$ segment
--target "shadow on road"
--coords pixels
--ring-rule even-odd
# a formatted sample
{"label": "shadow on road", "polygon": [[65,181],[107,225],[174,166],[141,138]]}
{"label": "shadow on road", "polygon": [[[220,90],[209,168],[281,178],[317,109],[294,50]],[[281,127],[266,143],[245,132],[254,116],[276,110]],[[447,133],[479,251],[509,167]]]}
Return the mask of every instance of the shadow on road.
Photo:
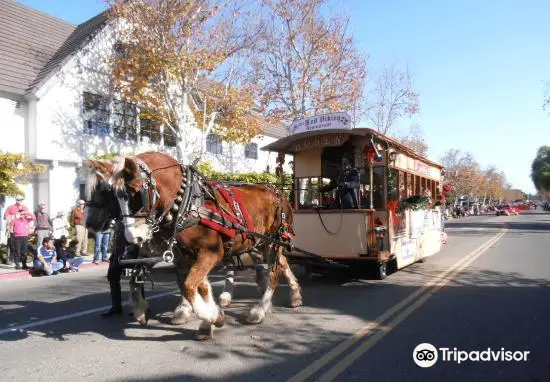
{"label": "shadow on road", "polygon": [[[223,381],[238,381],[285,380],[298,370],[310,364],[349,336],[350,330],[335,324],[345,316],[356,320],[360,325],[374,320],[388,308],[387,299],[398,301],[414,292],[418,286],[392,284],[388,282],[355,281],[342,283],[324,278],[315,278],[303,288],[305,306],[295,309],[285,308],[288,298],[286,285],[280,288],[274,298],[275,309],[262,325],[253,326],[241,324],[258,296],[255,286],[245,284],[236,286],[236,299],[232,307],[226,310],[227,325],[216,332],[214,341],[200,343],[193,340],[198,320],[183,326],[171,326],[168,321],[177,298],[155,300],[150,303],[156,315],[147,327],[139,327],[131,317],[124,316],[108,320],[101,319],[96,313],[74,319],[49,324],[2,335],[1,340],[6,342],[22,340],[31,337],[49,338],[58,341],[72,341],[72,336],[96,333],[109,340],[124,341],[136,351],[136,357],[147,356],[148,342],[161,342],[167,346],[177,347],[179,352],[198,366],[193,369],[202,371],[205,376],[182,373],[159,375],[149,379],[139,376],[135,370],[128,370],[129,377],[113,379],[119,381],[149,380],[160,381],[204,381],[213,380],[208,375],[215,362],[228,362],[230,372],[224,375]],[[549,280],[528,278],[518,273],[468,269],[443,290],[452,298],[469,299],[479,295],[496,302],[496,308],[503,307],[507,313],[506,322],[509,327],[501,326],[502,334],[514,330],[514,325],[536,317],[542,325],[538,336],[550,338],[550,310],[541,310],[540,305],[550,305]],[[0,306],[8,307],[1,312],[2,321],[17,325],[10,317],[24,317],[30,321],[43,320],[35,312],[56,311],[60,305],[91,306],[98,296],[103,296],[103,301],[107,300],[105,294],[96,293],[66,301],[50,303],[38,301],[0,301]],[[428,274],[421,263],[409,267],[400,272],[430,277],[439,270],[433,268]],[[397,359],[388,359],[385,367],[392,368]],[[103,340],[90,337],[91,343]],[[294,365],[291,369],[285,367],[290,363]],[[219,295],[219,288],[215,288],[215,294]],[[82,288],[90,287],[83,283]]]}
{"label": "shadow on road", "polygon": [[[501,345],[506,347],[518,324],[536,321],[537,339],[530,339],[533,349],[550,336],[550,327],[544,323],[550,321],[550,310],[540,310],[540,304],[550,303],[549,289],[550,279],[531,279],[514,272],[508,273],[473,269],[463,272],[457,279],[435,296],[441,301],[431,304],[429,317],[422,313],[416,313],[417,319],[425,324],[413,325],[418,332],[426,334],[438,330],[445,330],[444,325],[453,325],[448,319],[442,320],[437,319],[444,313],[440,309],[452,309],[448,304],[452,301],[462,308],[458,311],[449,310],[448,314],[454,314],[457,322],[468,322],[479,330],[487,325],[491,334],[498,337]],[[348,336],[329,330],[323,329],[309,321],[306,315],[299,311],[290,314],[301,316],[300,325],[290,327],[282,324],[276,328],[262,328],[259,335],[261,344],[258,349],[244,347],[238,349],[220,340],[215,350],[197,354],[197,358],[217,360],[238,358],[242,362],[251,362],[258,358],[269,362],[268,366],[257,368],[250,367],[246,372],[235,372],[223,376],[224,381],[286,380],[293,375],[286,372],[289,363],[296,363],[297,358],[302,358],[301,363],[306,367]],[[375,291],[364,304],[372,304],[375,299],[387,295],[391,288],[407,289],[405,295],[413,292],[406,287],[378,284],[375,289],[371,283],[354,283],[351,288],[344,286],[326,286],[317,280],[325,298],[324,307],[336,310],[334,319],[338,319],[338,314],[356,314],[365,321],[373,320],[378,314],[370,314],[368,309],[358,310],[350,309],[358,300],[350,304],[340,302],[346,298],[354,299],[354,291],[362,291],[361,295],[365,298],[365,290]],[[545,355],[534,352],[532,362],[520,369],[512,364],[499,364],[499,370],[510,370],[510,376],[519,373],[517,381],[529,374],[533,381],[543,381],[550,368]],[[403,359],[409,360],[411,347],[405,346],[406,359],[399,348],[385,349],[385,356],[372,355],[361,361],[365,362],[372,357],[380,358],[373,367],[403,372]],[[146,379],[152,381],[205,381],[213,379],[184,373],[177,373]],[[473,297],[494,302],[494,309],[476,318],[471,315],[480,311],[474,307]],[[411,362],[408,380],[425,380],[426,376]],[[499,314],[505,313],[499,325],[495,321]],[[392,343],[404,345],[395,335]],[[116,381],[131,381],[135,378],[123,378]],[[240,335],[249,335],[246,327]],[[461,372],[467,372],[468,368],[463,368]],[[281,336],[279,331],[284,331],[285,335]],[[418,268],[410,272],[419,272]],[[304,349],[309,355],[303,355]],[[382,375],[374,371],[373,375]],[[456,369],[451,371],[456,375]]]}

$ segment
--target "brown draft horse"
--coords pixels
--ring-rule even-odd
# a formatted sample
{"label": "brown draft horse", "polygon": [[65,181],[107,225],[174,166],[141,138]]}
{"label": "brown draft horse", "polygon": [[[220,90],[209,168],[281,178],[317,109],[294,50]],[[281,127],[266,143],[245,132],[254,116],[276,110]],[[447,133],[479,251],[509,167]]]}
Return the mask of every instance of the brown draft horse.
{"label": "brown draft horse", "polygon": [[[202,321],[197,334],[198,339],[212,338],[213,326],[220,327],[224,325],[224,313],[214,302],[208,275],[213,268],[227,256],[244,252],[260,252],[272,265],[269,271],[268,282],[259,303],[250,310],[248,318],[248,323],[261,323],[270,309],[272,297],[281,275],[286,278],[289,286],[292,307],[303,305],[300,287],[283,253],[284,247],[257,238],[249,234],[245,237],[241,231],[233,238],[192,219],[208,208],[231,211],[232,207],[225,199],[219,190],[204,179],[188,180],[186,168],[170,156],[156,152],[147,152],[135,157],[126,157],[117,164],[112,177],[113,187],[117,195],[125,227],[126,241],[139,245],[148,242],[155,242],[155,247],[162,247],[171,236],[185,249],[184,260],[176,263],[189,263],[189,272],[183,283],[183,297],[190,302],[194,312]],[[250,213],[254,233],[278,238],[281,232],[292,232],[293,216],[291,205],[281,193],[268,186],[252,184],[240,184],[233,187],[240,193],[244,209]],[[140,294],[136,294],[132,308],[138,321],[145,317],[147,305]],[[199,189],[199,205],[186,204],[185,196]],[[140,222],[134,218],[144,211],[148,219]],[[174,230],[174,223],[183,222],[179,230]],[[158,224],[151,225],[151,217],[155,217]]]}
{"label": "brown draft horse", "polygon": [[[86,198],[88,202],[88,218],[86,224],[91,231],[100,230],[113,219],[120,218],[120,207],[116,198],[110,187],[113,170],[116,161],[104,160],[87,160],[83,162],[86,173]],[[174,311],[173,324],[183,324],[189,321],[192,317],[192,309],[191,305],[185,298],[182,289],[181,299]],[[233,282],[234,270],[227,270],[225,277],[225,282],[223,290],[219,298],[220,305],[223,307],[228,307],[233,297]],[[262,289],[265,280],[263,264],[258,264],[256,271],[256,279],[259,289]],[[187,270],[181,267],[176,267],[177,273],[178,287],[182,287],[185,279]]]}

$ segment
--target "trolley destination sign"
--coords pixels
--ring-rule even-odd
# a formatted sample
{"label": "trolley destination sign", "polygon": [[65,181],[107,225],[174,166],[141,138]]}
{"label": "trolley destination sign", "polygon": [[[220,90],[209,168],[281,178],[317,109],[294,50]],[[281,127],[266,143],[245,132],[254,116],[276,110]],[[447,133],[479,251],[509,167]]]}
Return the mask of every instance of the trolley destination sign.
{"label": "trolley destination sign", "polygon": [[291,134],[296,134],[311,131],[334,129],[351,129],[351,118],[346,112],[338,112],[337,113],[333,113],[308,117],[303,119],[293,121],[290,130]]}

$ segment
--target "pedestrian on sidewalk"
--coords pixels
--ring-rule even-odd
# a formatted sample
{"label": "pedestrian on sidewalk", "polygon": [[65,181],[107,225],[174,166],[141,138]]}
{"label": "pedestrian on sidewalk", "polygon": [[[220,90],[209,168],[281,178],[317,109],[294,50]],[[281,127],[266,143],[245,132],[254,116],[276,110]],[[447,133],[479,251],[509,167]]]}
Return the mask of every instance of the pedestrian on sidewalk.
{"label": "pedestrian on sidewalk", "polygon": [[67,237],[69,236],[68,229],[68,223],[65,218],[65,214],[63,211],[59,211],[56,216],[52,221],[52,236],[55,240],[59,240],[63,236]]}
{"label": "pedestrian on sidewalk", "polygon": [[76,253],[78,255],[87,256],[88,236],[88,232],[85,226],[86,221],[85,210],[85,200],[79,200],[76,207],[73,208],[71,215],[71,224],[73,224],[76,230],[76,238],[77,242]]}
{"label": "pedestrian on sidewalk", "polygon": [[38,247],[42,244],[43,239],[51,234],[52,226],[52,222],[47,211],[45,203],[40,203],[37,210],[35,211],[36,221],[36,227],[35,231],[36,235],[36,246]]}
{"label": "pedestrian on sidewalk", "polygon": [[[34,215],[29,212],[28,208],[22,205],[22,197],[18,197],[17,202],[19,203],[17,212],[13,216],[10,221],[10,235],[12,238],[12,248],[15,252],[13,257],[16,264],[16,269],[29,269],[26,262],[28,253],[28,240],[30,232],[30,223],[34,221],[35,219]],[[19,262],[21,262],[21,266],[19,266]]]}
{"label": "pedestrian on sidewalk", "polygon": [[16,265],[16,268],[19,269],[19,258],[16,258],[16,253],[14,245],[14,239],[12,231],[11,221],[14,219],[21,208],[28,211],[28,208],[23,204],[24,196],[17,196],[15,204],[9,206],[6,210],[3,217],[6,222],[6,227],[8,236],[7,240],[8,254],[8,265],[15,261]]}
{"label": "pedestrian on sidewalk", "polygon": [[54,239],[50,237],[43,238],[42,245],[38,249],[35,255],[34,264],[34,269],[42,271],[47,275],[57,274],[64,266],[63,262],[58,261],[56,251],[54,247]]}
{"label": "pedestrian on sidewalk", "polygon": [[96,232],[95,237],[95,243],[93,263],[95,264],[99,264],[101,255],[101,261],[105,262],[109,262],[108,254],[111,232],[110,226],[107,230],[101,231]]}

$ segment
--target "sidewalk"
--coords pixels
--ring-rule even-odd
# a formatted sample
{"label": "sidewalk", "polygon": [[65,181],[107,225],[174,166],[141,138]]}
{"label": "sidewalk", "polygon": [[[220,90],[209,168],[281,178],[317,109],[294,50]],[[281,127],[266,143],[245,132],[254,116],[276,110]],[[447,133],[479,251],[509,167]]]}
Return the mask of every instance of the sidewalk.
{"label": "sidewalk", "polygon": [[[20,279],[36,277],[28,270],[15,269],[15,264],[0,264],[0,281],[8,279]],[[93,255],[89,255],[84,257],[83,255],[84,261],[79,267],[80,271],[84,271],[87,269],[94,269],[108,267],[109,263],[107,262],[101,262],[97,265],[92,263],[93,259]]]}

